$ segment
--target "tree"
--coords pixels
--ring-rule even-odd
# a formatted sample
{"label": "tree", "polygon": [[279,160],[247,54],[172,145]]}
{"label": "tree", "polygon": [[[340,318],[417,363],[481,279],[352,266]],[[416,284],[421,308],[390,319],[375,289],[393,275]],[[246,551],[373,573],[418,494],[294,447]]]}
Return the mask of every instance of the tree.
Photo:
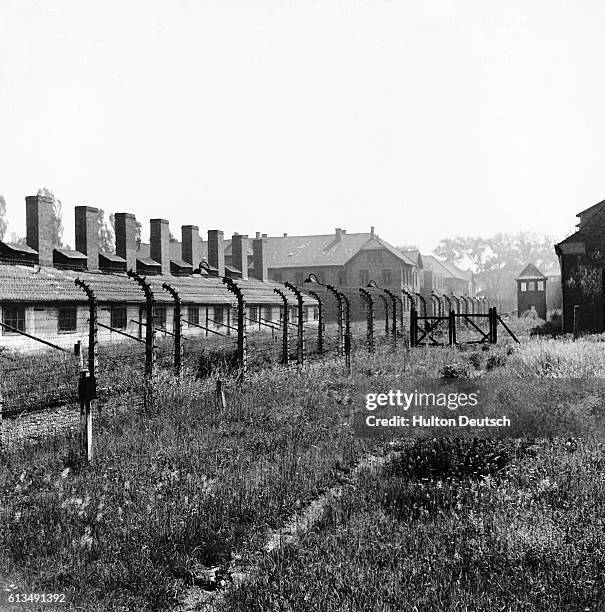
{"label": "tree", "polygon": [[513,234],[499,233],[489,238],[475,237],[460,237],[443,239],[434,250],[436,256],[458,263],[465,259],[471,262],[478,288],[482,289],[492,297],[512,299],[516,296],[516,283],[513,281],[527,263],[534,263],[539,269],[546,270],[559,265],[553,247],[554,240],[550,236],[524,232]]}
{"label": "tree", "polygon": [[27,246],[26,238],[22,236],[20,236],[14,232],[11,232],[10,234],[7,242],[17,245],[22,246]]}
{"label": "tree", "polygon": [[53,192],[47,188],[39,188],[37,195],[40,196],[45,196],[51,198],[52,202],[51,236],[52,245],[58,248],[64,247],[63,238],[62,205],[61,201],[57,198],[55,196]]}
{"label": "tree", "polygon": [[99,209],[98,221],[99,225],[99,251],[107,253],[115,253],[115,233],[110,219],[109,221],[105,219],[105,212],[103,209]]}
{"label": "tree", "polygon": [[6,219],[6,203],[4,197],[0,194],[0,240],[3,240],[7,230],[8,223]]}

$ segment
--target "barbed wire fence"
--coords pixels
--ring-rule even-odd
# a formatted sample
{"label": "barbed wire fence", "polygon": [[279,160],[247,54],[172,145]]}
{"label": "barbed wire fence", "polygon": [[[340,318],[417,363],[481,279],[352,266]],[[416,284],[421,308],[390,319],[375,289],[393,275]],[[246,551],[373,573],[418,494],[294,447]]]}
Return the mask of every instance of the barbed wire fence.
{"label": "barbed wire fence", "polygon": [[[92,457],[92,413],[97,410],[107,413],[127,405],[129,410],[153,407],[154,381],[157,373],[188,374],[201,379],[215,378],[220,385],[228,378],[242,385],[249,372],[269,367],[305,367],[311,360],[337,359],[351,372],[355,352],[384,350],[403,351],[410,347],[411,316],[446,313],[459,308],[458,314],[487,312],[491,307],[476,298],[461,300],[459,296],[433,296],[428,307],[424,297],[405,288],[399,293],[371,283],[366,287],[338,287],[318,282],[312,275],[301,285],[243,279],[195,277],[144,277],[131,270],[128,275],[92,274],[73,280],[82,292],[81,303],[58,315],[36,316],[35,333],[25,332],[17,319],[14,327],[4,319],[2,326],[12,341],[10,348],[0,348],[0,416],[4,417],[3,439],[10,438],[10,422],[51,409],[61,409],[76,417],[79,406],[80,454],[88,460]],[[225,402],[225,389],[222,385],[217,395]],[[32,419],[32,431],[39,427],[39,420]],[[66,339],[76,339],[70,347]]]}

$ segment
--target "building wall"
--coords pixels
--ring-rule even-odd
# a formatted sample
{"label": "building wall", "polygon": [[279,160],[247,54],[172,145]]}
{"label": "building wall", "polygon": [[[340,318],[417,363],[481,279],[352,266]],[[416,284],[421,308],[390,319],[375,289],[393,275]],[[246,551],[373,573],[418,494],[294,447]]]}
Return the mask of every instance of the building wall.
{"label": "building wall", "polygon": [[587,244],[587,254],[572,254],[562,255],[562,284],[564,331],[569,332],[573,331],[573,313],[575,304],[580,306],[580,330],[599,332],[604,331],[603,304],[603,262],[600,257],[595,256],[593,249],[589,249]]}
{"label": "building wall", "polygon": [[[518,316],[521,316],[525,311],[532,310],[532,306],[534,307],[538,317],[542,319],[546,320],[546,289],[538,289],[538,287],[545,285],[546,280],[537,281],[528,280],[530,281],[517,281],[517,308]],[[525,283],[526,291],[521,291],[522,283]]]}
{"label": "building wall", "polygon": [[[55,304],[30,304],[25,306],[25,332],[54,344],[70,351],[74,350],[74,345],[79,342],[85,347],[88,343],[88,327],[89,313],[87,305],[77,305],[76,320],[76,331],[59,332],[59,306]],[[235,315],[233,308],[227,305],[222,306],[208,306],[195,304],[199,311],[199,325],[224,333],[234,334],[234,329],[228,332],[226,327],[217,323],[220,319],[218,311],[222,308],[223,324],[234,325]],[[0,334],[0,347],[21,351],[52,350],[52,348],[31,338],[2,330]],[[142,340],[145,335],[145,311],[141,304],[128,304],[126,312],[127,325],[122,331]],[[99,327],[98,332],[99,343],[131,343],[135,346],[135,342],[116,332]],[[111,326],[111,306],[107,304],[100,304],[97,311],[99,323]],[[203,329],[183,322],[183,337],[203,336],[210,333]],[[174,307],[169,304],[157,304],[166,309],[166,329],[171,332],[174,328]],[[263,317],[270,313],[272,322],[280,321],[280,308],[274,306],[266,307],[262,304]],[[183,304],[183,320],[189,320],[188,304]],[[304,307],[309,311],[308,317],[312,319],[312,307]],[[158,339],[168,335],[157,331]],[[10,307],[10,302],[2,305]]]}

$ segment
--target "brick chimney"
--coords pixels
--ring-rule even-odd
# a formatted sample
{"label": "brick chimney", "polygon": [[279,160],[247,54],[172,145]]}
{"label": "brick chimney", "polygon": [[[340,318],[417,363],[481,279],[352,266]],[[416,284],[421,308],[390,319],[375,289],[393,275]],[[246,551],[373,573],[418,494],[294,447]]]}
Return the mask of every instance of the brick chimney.
{"label": "brick chimney", "polygon": [[241,279],[248,279],[248,236],[244,235],[234,234],[232,238],[232,266],[237,269],[240,269],[242,274]]}
{"label": "brick chimney", "polygon": [[53,266],[53,255],[52,232],[53,204],[52,198],[45,196],[28,196],[26,199],[26,242],[28,246],[38,252],[38,265]]}
{"label": "brick chimney", "polygon": [[253,277],[264,282],[268,280],[268,272],[266,260],[264,254],[264,249],[266,242],[263,238],[253,239]]}
{"label": "brick chimney", "polygon": [[225,266],[224,243],[224,233],[220,230],[208,230],[208,263],[210,267],[216,269],[218,272],[218,276],[222,278],[225,276]]}
{"label": "brick chimney", "polygon": [[335,231],[336,241],[340,241],[344,232],[343,231],[341,228],[336,228]]}
{"label": "brick chimney", "polygon": [[375,239],[375,227],[373,226],[371,226],[371,230],[370,232],[372,240],[374,237]]}
{"label": "brick chimney", "polygon": [[75,206],[75,249],[87,256],[87,269],[93,271],[99,269],[99,209],[87,206]]}
{"label": "brick chimney", "polygon": [[136,270],[137,249],[136,242],[136,219],[135,215],[128,213],[115,213],[115,228],[116,254],[126,260],[126,266],[127,270]]}
{"label": "brick chimney", "polygon": [[194,270],[198,268],[202,259],[199,231],[199,227],[194,225],[183,225],[181,229],[182,239],[182,259],[193,266]]}
{"label": "brick chimney", "polygon": [[150,219],[150,258],[161,265],[161,275],[170,275],[170,241],[169,222],[164,219]]}
{"label": "brick chimney", "polygon": [[260,239],[261,238],[261,234],[260,232],[256,232],[255,237],[256,239]]}

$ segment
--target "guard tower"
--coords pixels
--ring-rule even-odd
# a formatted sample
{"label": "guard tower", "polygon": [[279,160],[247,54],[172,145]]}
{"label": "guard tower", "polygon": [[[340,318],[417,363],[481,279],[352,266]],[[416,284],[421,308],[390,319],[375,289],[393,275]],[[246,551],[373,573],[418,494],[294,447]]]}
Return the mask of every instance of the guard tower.
{"label": "guard tower", "polygon": [[518,316],[521,316],[524,311],[534,311],[539,318],[546,320],[546,285],[547,277],[538,270],[532,263],[527,265],[516,279],[517,285],[517,304]]}

